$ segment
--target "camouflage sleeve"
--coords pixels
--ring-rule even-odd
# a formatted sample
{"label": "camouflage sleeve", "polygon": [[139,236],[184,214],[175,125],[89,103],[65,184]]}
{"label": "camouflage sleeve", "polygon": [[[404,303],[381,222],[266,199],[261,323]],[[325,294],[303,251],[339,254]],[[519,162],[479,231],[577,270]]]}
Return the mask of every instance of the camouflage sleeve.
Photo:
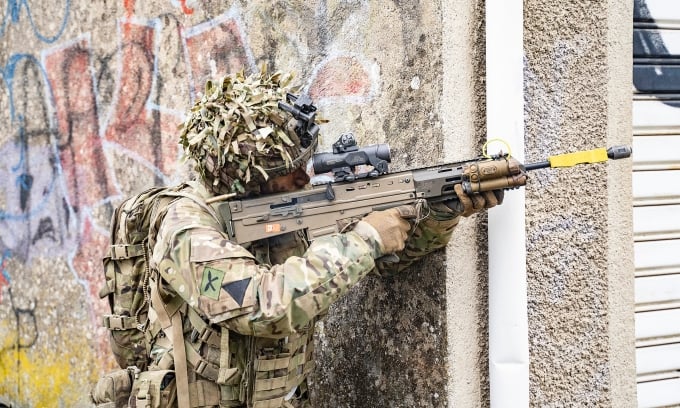
{"label": "camouflage sleeve", "polygon": [[190,200],[182,199],[170,207],[159,229],[158,238],[153,250],[151,265],[158,270],[164,281],[193,308],[212,323],[218,323],[242,334],[264,337],[283,337],[304,327],[316,316],[325,312],[330,304],[346,292],[375,267],[374,257],[380,256],[375,236],[350,232],[316,239],[302,257],[290,257],[282,264],[270,266],[259,264],[251,253],[227,239],[221,228],[210,216],[193,205]]}
{"label": "camouflage sleeve", "polygon": [[399,259],[398,263],[383,259],[376,260],[376,270],[381,275],[386,275],[398,272],[408,267],[420,258],[438,249],[445,247],[451,238],[454,229],[460,218],[459,214],[453,211],[442,203],[429,204],[423,201],[421,212],[424,219],[420,220],[412,231],[404,250],[396,254]]}

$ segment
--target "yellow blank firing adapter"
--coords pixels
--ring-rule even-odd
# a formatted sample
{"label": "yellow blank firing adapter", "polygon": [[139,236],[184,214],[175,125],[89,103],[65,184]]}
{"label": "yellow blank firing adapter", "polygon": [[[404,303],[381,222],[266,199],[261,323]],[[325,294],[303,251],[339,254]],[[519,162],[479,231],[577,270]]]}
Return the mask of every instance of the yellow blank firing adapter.
{"label": "yellow blank firing adapter", "polygon": [[607,149],[603,148],[596,149],[563,154],[559,155],[551,156],[545,161],[525,165],[526,170],[532,170],[549,167],[553,168],[562,167],[571,167],[580,164],[603,162],[609,159],[615,160],[630,157],[632,153],[632,148],[628,146],[615,146]]}

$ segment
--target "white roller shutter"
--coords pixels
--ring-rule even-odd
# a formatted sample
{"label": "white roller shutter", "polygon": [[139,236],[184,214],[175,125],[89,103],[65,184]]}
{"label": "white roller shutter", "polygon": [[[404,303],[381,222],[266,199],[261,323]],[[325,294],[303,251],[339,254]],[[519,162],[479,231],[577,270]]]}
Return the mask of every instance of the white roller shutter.
{"label": "white roller shutter", "polygon": [[680,406],[680,3],[676,0],[635,0],[634,25],[634,40],[633,157],[634,233],[636,325],[636,361],[638,380],[638,407],[657,407]]}

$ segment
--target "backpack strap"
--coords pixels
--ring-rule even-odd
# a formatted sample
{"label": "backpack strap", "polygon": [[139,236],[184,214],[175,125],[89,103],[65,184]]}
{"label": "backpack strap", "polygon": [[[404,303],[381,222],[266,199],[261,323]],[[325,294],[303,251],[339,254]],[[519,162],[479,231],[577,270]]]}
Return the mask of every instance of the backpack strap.
{"label": "backpack strap", "polygon": [[162,301],[159,291],[160,279],[151,286],[151,296],[153,304],[158,306],[154,307],[161,325],[164,331],[169,331],[172,337],[173,361],[176,381],[178,408],[190,408],[189,397],[189,384],[186,351],[184,342],[183,327],[180,309],[184,303],[178,294],[168,303]]}
{"label": "backpack strap", "polygon": [[135,257],[144,255],[144,244],[111,244],[108,249],[106,255],[107,256],[114,260],[129,259]]}
{"label": "backpack strap", "polygon": [[[163,302],[159,292],[160,279],[151,288],[151,295],[152,303],[159,306],[154,307],[157,313],[160,324],[164,331],[170,331],[172,337],[173,359],[177,389],[177,400],[179,408],[190,408],[190,390],[187,361],[187,349],[184,338],[182,316],[181,310],[185,303],[179,295],[175,295],[170,302]],[[211,205],[207,204],[205,199],[198,195],[185,191],[180,187],[178,191],[168,190],[164,191],[159,194],[166,197],[187,198],[193,201],[214,218],[223,229],[225,225],[223,220]],[[155,219],[158,213],[152,215],[151,225],[154,225],[158,220]]]}
{"label": "backpack strap", "polygon": [[178,408],[190,408],[188,370],[185,345],[183,335],[183,330],[181,314],[177,311],[172,317],[173,349],[174,362],[177,390]]}
{"label": "backpack strap", "polygon": [[[187,308],[183,314],[181,308],[186,304],[179,295],[175,295],[169,302],[164,302],[160,296],[159,279],[151,287],[151,301],[157,314],[159,323],[164,331],[171,333],[172,339],[173,359],[177,389],[177,400],[179,408],[190,408],[190,391],[197,392],[190,389],[189,376],[187,363],[189,359],[196,368],[200,367],[200,355],[185,344],[183,329],[182,314],[191,319],[193,310]],[[226,225],[225,221],[218,211],[200,195],[186,191],[185,187],[190,186],[197,190],[196,185],[186,183],[175,189],[167,189],[159,193],[159,196],[190,199],[205,211],[224,229]],[[229,340],[228,329],[223,328],[219,336],[220,346],[220,367],[208,377],[216,376],[217,383],[223,382],[234,374],[235,369],[230,370]],[[157,225],[159,212],[155,211],[151,218],[150,225]],[[192,322],[192,326],[203,332],[205,328]],[[133,248],[121,248],[120,251],[130,250]],[[203,320],[197,316],[199,320]]]}
{"label": "backpack strap", "polygon": [[179,190],[181,191],[167,191],[162,193],[163,195],[171,197],[182,197],[190,199],[200,206],[203,209],[207,212],[218,222],[220,226],[225,227],[225,222],[219,214],[212,205],[208,204],[204,198],[198,195],[185,191]]}

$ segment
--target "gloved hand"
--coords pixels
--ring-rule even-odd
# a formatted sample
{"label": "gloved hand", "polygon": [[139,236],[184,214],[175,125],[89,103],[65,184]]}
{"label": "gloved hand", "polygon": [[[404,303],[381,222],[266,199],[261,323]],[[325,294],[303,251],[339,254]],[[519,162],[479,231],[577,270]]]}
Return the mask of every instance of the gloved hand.
{"label": "gloved hand", "polygon": [[484,209],[491,208],[502,203],[504,196],[504,190],[496,190],[470,194],[471,195],[466,194],[463,189],[461,184],[454,185],[454,190],[459,199],[447,201],[445,203],[447,207],[463,216],[469,216]]}
{"label": "gloved hand", "polygon": [[391,254],[403,250],[411,227],[409,223],[406,219],[411,219],[416,217],[416,208],[411,205],[406,206],[401,206],[381,211],[375,211],[365,216],[362,220],[370,225],[377,231],[380,238],[379,242],[381,254]]}

